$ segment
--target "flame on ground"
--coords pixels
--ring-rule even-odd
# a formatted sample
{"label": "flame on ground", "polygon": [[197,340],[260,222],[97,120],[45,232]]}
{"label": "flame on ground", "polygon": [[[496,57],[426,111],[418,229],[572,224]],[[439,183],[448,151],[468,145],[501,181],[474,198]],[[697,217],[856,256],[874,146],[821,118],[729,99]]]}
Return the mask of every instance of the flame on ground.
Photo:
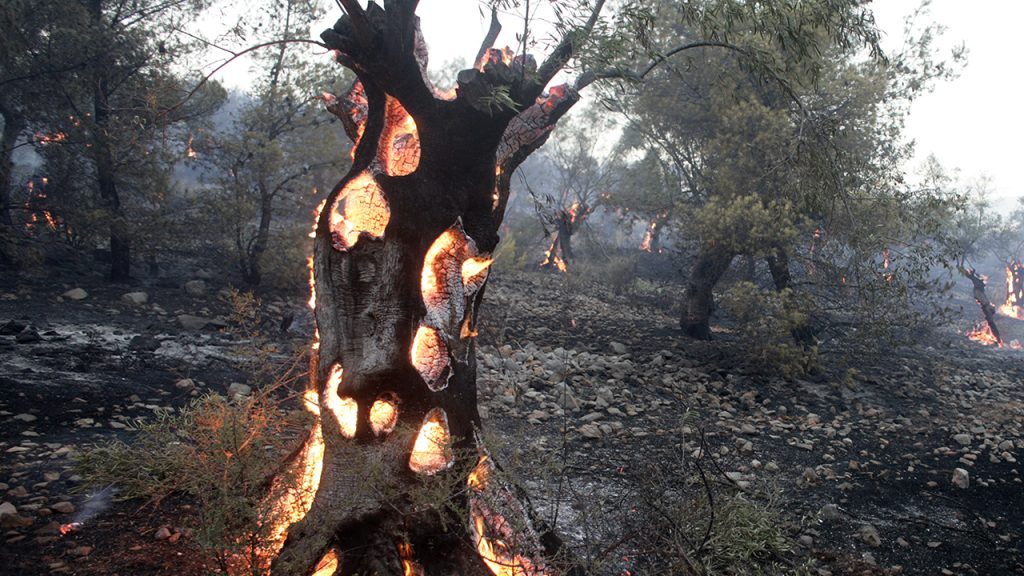
{"label": "flame on ground", "polygon": [[540,265],[541,268],[546,267],[553,266],[561,272],[566,273],[567,269],[566,263],[564,261],[557,253],[557,236],[552,242],[552,243],[546,251],[544,259]]}
{"label": "flame on ground", "polygon": [[445,411],[440,408],[434,408],[426,415],[415,440],[409,462],[410,469],[418,473],[433,475],[450,467],[454,461],[454,456],[451,446],[451,439]]}
{"label": "flame on ground", "polygon": [[414,561],[412,547],[409,543],[404,542],[398,544],[398,550],[402,559],[403,567],[403,576],[424,576],[424,572],[422,567]]}
{"label": "flame on ground", "polygon": [[1002,346],[1002,342],[992,333],[990,328],[987,323],[982,322],[973,329],[966,332],[967,338],[971,340],[987,346],[990,345]]}

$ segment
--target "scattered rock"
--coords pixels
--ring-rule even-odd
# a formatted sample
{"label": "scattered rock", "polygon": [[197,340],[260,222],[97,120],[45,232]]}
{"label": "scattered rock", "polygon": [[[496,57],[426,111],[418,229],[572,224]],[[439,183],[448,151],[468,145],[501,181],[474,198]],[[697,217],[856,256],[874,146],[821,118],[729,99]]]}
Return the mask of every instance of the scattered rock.
{"label": "scattered rock", "polygon": [[178,321],[184,329],[192,331],[199,331],[205,328],[209,324],[211,323],[211,319],[187,314],[182,314],[177,317]]}
{"label": "scattered rock", "polygon": [[175,387],[180,390],[188,391],[194,389],[196,386],[195,382],[190,378],[179,379],[175,384]]}
{"label": "scattered rock", "polygon": [[1,325],[0,326],[0,336],[8,336],[15,335],[23,331],[27,326],[26,324],[12,319]]}
{"label": "scattered rock", "polygon": [[953,440],[962,446],[969,446],[972,441],[972,435],[965,433],[961,433],[953,436]]}
{"label": "scattered rock", "polygon": [[615,354],[622,355],[627,354],[629,350],[625,345],[621,343],[616,341],[609,342],[609,346]]}
{"label": "scattered rock", "polygon": [[235,382],[229,385],[227,392],[227,396],[230,398],[239,398],[248,396],[251,392],[251,387],[245,384]]}
{"label": "scattered rock", "polygon": [[952,482],[953,486],[962,489],[967,489],[970,484],[969,472],[962,468],[957,468],[953,470]]}
{"label": "scattered rock", "polygon": [[82,300],[88,297],[88,293],[84,289],[80,288],[74,288],[62,294],[64,298],[76,301]]}
{"label": "scattered rock", "polygon": [[158,540],[165,540],[171,537],[171,532],[169,527],[165,526],[160,526],[154,535],[154,538]]}
{"label": "scattered rock", "polygon": [[881,544],[881,539],[877,529],[872,525],[866,524],[861,526],[860,531],[860,536],[862,540],[872,547],[879,547]]}
{"label": "scattered rock", "polygon": [[32,414],[24,413],[13,416],[13,420],[15,420],[28,423],[28,422],[32,422],[37,421],[38,417]]}
{"label": "scattered rock", "polygon": [[842,519],[843,515],[836,504],[830,503],[823,506],[820,511],[820,515],[822,519],[830,521],[837,521]]}
{"label": "scattered rock", "polygon": [[138,306],[147,303],[149,297],[146,292],[139,291],[137,292],[133,292],[122,294],[121,301],[127,304]]}
{"label": "scattered rock", "polygon": [[206,292],[206,284],[204,280],[190,280],[184,284],[184,289],[189,296],[196,297],[203,296]]}
{"label": "scattered rock", "polygon": [[22,331],[15,336],[15,341],[20,344],[26,344],[39,342],[43,339],[38,332],[31,328],[29,328]]}
{"label": "scattered rock", "polygon": [[50,508],[55,511],[62,514],[69,514],[73,513],[76,509],[74,505],[70,502],[66,501],[62,501],[50,505]]}
{"label": "scattered rock", "polygon": [[141,334],[133,337],[129,343],[129,349],[136,351],[146,351],[153,352],[160,348],[160,343],[154,336]]}
{"label": "scattered rock", "polygon": [[579,432],[583,437],[593,439],[599,439],[604,435],[598,426],[592,423],[581,425],[578,429]]}

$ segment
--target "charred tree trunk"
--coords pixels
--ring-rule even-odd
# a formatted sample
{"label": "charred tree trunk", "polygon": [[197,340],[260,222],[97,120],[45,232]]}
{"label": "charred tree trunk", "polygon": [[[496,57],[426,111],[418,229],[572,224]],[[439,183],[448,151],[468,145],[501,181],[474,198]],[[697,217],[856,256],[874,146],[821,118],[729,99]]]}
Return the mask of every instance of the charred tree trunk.
{"label": "charred tree trunk", "polygon": [[711,340],[710,317],[714,308],[713,290],[730,265],[734,257],[733,253],[721,250],[713,246],[703,245],[692,268],[684,295],[683,309],[680,325],[684,333],[692,339]]}
{"label": "charred tree trunk", "polygon": [[269,242],[270,228],[273,215],[273,195],[265,191],[265,185],[260,185],[261,193],[260,220],[256,234],[249,246],[242,251],[242,264],[241,269],[243,280],[247,286],[255,288],[261,283],[262,277],[261,261]]}
{"label": "charred tree trunk", "polygon": [[[765,258],[771,274],[776,291],[781,292],[792,287],[792,279],[789,264],[788,254],[783,249],[779,249]],[[816,344],[816,340],[813,329],[806,323],[800,326],[797,326],[791,329],[791,333],[796,343],[806,348]]]}
{"label": "charred tree trunk", "polygon": [[0,226],[12,226],[11,207],[11,198],[13,163],[13,154],[18,138],[26,126],[24,118],[20,115],[10,111],[5,107],[0,107],[0,113],[3,117],[4,125],[0,147]]}
{"label": "charred tree trunk", "polygon": [[[130,278],[130,254],[131,238],[127,220],[121,209],[121,201],[116,180],[116,171],[111,142],[111,111],[108,99],[109,93],[109,83],[108,72],[103,62],[98,62],[94,70],[93,103],[94,132],[92,138],[98,193],[102,204],[107,212],[109,231],[109,242],[111,258],[110,280],[117,282],[127,282]],[[102,4],[100,0],[91,0],[90,5],[90,12],[97,26],[102,24]]]}
{"label": "charred tree trunk", "polygon": [[973,295],[982,312],[988,327],[997,344],[1001,346],[1003,342],[995,322],[996,307],[990,302],[985,291],[986,285],[985,280],[972,268],[965,268],[961,267],[960,270],[962,274],[972,282],[973,290]]}
{"label": "charred tree trunk", "polygon": [[[544,555],[554,553],[558,540],[545,540],[525,508],[502,515],[519,521],[494,532],[494,499],[483,498],[490,463],[476,440],[480,422],[476,393],[475,330],[489,263],[508,198],[511,171],[545,141],[552,126],[579,98],[568,86],[542,97],[548,71],[523,58],[506,61],[498,51],[485,51],[476,69],[461,71],[455,98],[439,96],[425,78],[426,56],[412,2],[398,1],[361,8],[354,2],[343,2],[348,12],[322,39],[339,52],[339,61],[356,72],[359,81],[346,98],[327,102],[356,142],[353,166],[328,197],[317,221],[314,251],[315,316],[320,340],[314,345],[312,383],[318,394],[324,452],[322,470],[309,512],[291,527],[271,570],[276,575],[307,575],[332,554],[341,560],[316,574],[371,574],[490,575],[481,547],[500,537],[513,549],[523,542],[522,555],[497,559],[526,567],[521,574],[540,575]],[[448,504],[429,506],[413,497],[415,485],[447,479],[450,483]],[[487,97],[499,88],[507,91],[517,107],[494,108]],[[477,522],[465,525],[466,511]]]}

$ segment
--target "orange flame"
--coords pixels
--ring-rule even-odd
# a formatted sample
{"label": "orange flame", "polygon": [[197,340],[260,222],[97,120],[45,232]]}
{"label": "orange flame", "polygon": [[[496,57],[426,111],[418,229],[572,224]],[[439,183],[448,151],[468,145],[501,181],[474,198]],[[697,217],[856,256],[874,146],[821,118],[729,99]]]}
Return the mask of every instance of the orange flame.
{"label": "orange flame", "polygon": [[412,547],[409,543],[404,542],[398,544],[398,549],[402,559],[404,576],[424,576],[423,568],[413,560]]}
{"label": "orange flame", "polygon": [[314,570],[312,576],[332,576],[336,572],[339,565],[339,556],[336,550],[332,549],[319,561]]}
{"label": "orange flame", "polygon": [[657,220],[652,220],[649,224],[641,244],[640,249],[646,252],[651,252],[651,247],[653,239],[653,235],[657,228]]}
{"label": "orange flame", "polygon": [[409,466],[414,472],[431,475],[449,468],[454,463],[454,455],[451,448],[451,442],[446,413],[442,408],[434,408],[427,414],[414,442],[412,454],[410,455]]}
{"label": "orange flame", "polygon": [[1001,341],[992,333],[988,324],[983,322],[979,324],[973,329],[966,332],[967,338],[971,340],[987,346],[990,345],[1002,346]]}
{"label": "orange flame", "polygon": [[358,407],[356,401],[351,398],[339,396],[337,392],[343,376],[343,371],[340,365],[336,364],[332,367],[324,393],[326,394],[325,402],[328,408],[334,415],[342,435],[347,438],[353,438],[356,432]]}
{"label": "orange flame", "polygon": [[1024,274],[1024,268],[1018,262],[1012,262],[1006,269],[1007,298],[1004,304],[1000,306],[998,310],[1000,314],[1010,317],[1024,320],[1024,288],[1020,287],[1020,282],[1019,278]]}
{"label": "orange flame", "polygon": [[187,158],[194,159],[198,156],[194,149],[192,145],[193,141],[193,136],[190,134],[185,152],[185,155]]}
{"label": "orange flame", "polygon": [[443,389],[447,383],[439,381],[448,363],[448,353],[447,348],[439,332],[430,326],[421,325],[416,332],[410,352],[413,364],[431,390],[436,391]]}
{"label": "orange flame", "polygon": [[471,489],[470,526],[478,553],[485,564],[495,576],[544,576],[548,572],[542,567],[537,565],[529,558],[516,552],[510,544],[497,535],[513,538],[517,531],[502,515],[493,510],[491,504],[508,497],[508,494],[487,494],[491,483],[491,477],[494,467],[487,455],[483,455],[467,479],[467,486]]}

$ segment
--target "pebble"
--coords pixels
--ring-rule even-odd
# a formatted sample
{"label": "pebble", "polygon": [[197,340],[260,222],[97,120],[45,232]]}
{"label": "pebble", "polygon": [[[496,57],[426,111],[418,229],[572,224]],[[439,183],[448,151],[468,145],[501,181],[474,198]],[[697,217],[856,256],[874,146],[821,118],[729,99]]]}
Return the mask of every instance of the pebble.
{"label": "pebble", "polygon": [[967,489],[970,484],[969,472],[962,468],[957,468],[953,470],[952,481],[953,486],[962,489]]}

